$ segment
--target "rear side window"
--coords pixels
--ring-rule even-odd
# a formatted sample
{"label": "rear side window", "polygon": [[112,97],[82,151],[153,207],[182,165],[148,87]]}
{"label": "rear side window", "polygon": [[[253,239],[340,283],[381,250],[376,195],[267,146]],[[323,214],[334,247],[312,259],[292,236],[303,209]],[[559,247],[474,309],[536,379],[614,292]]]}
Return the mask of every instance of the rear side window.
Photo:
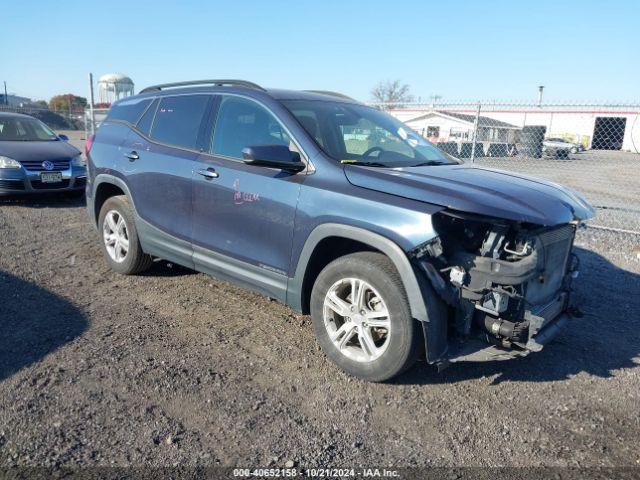
{"label": "rear side window", "polygon": [[210,97],[206,95],[187,95],[162,98],[157,110],[150,138],[159,142],[192,149],[196,149],[203,119],[209,105]]}
{"label": "rear side window", "polygon": [[108,113],[107,120],[117,120],[126,122],[131,124],[135,124],[152,100],[147,98],[145,99],[140,99],[126,100],[112,105]]}
{"label": "rear side window", "polygon": [[149,136],[155,114],[157,105],[159,101],[157,98],[145,112],[138,122],[137,129],[145,135],[145,136]]}

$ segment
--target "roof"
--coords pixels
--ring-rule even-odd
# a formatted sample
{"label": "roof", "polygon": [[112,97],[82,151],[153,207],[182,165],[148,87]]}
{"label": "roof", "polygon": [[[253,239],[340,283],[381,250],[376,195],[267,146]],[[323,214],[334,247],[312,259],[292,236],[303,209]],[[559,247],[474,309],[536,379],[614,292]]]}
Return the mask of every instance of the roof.
{"label": "roof", "polygon": [[326,101],[329,100],[348,103],[358,103],[357,101],[346,96],[335,92],[307,91],[303,91],[279,89],[266,89],[270,96],[278,100],[322,100]]}
{"label": "roof", "polygon": [[166,88],[157,89],[155,87],[145,87],[139,94],[123,98],[113,103],[128,102],[140,98],[152,98],[160,96],[180,94],[203,93],[248,93],[255,97],[266,96],[279,101],[290,100],[327,101],[358,104],[359,102],[344,95],[339,93],[326,91],[304,91],[281,89],[264,89],[256,85],[254,86],[238,84],[220,85],[208,84],[204,83],[201,85],[196,84],[181,86],[177,85],[168,87],[164,85],[159,86]]}
{"label": "roof", "polygon": [[[470,124],[474,124],[476,115],[470,114],[464,114],[456,112],[446,111],[438,111],[434,110],[427,113],[407,121],[407,123],[427,118],[432,115],[438,115],[448,117],[465,122]],[[481,115],[479,118],[479,126],[499,128],[518,129],[520,128],[512,124]]]}

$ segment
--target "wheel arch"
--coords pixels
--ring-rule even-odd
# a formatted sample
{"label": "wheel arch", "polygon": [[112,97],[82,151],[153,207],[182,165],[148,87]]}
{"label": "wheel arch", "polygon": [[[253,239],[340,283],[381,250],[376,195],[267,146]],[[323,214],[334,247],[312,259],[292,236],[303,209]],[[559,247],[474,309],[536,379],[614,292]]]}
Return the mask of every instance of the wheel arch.
{"label": "wheel arch", "polygon": [[[287,291],[287,302],[292,308],[303,313],[308,313],[311,289],[319,271],[328,263],[343,254],[364,250],[378,251],[386,255],[392,262],[400,274],[413,318],[422,321],[428,321],[427,311],[421,291],[420,285],[416,273],[404,251],[393,241],[379,234],[361,228],[342,224],[328,223],[317,226],[308,237],[301,251],[293,278],[289,279]],[[323,253],[323,245],[337,240],[343,242],[346,247],[345,251],[338,250],[339,256],[334,252],[323,262],[317,263],[316,258]]]}
{"label": "wheel arch", "polygon": [[117,195],[125,195],[131,203],[134,213],[136,213],[135,206],[129,188],[123,180],[115,176],[107,174],[99,174],[94,181],[92,200],[91,204],[87,203],[87,208],[95,226],[97,227],[100,210],[107,199]]}

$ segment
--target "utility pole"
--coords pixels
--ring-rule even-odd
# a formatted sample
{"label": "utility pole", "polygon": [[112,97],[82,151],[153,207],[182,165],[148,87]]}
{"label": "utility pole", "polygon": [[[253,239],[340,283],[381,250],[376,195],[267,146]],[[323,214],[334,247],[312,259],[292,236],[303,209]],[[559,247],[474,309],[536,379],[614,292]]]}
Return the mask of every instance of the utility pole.
{"label": "utility pole", "polygon": [[4,81],[4,102],[8,107],[8,101],[7,88],[6,81]]}
{"label": "utility pole", "polygon": [[475,163],[476,149],[476,144],[478,136],[478,130],[480,117],[481,105],[479,102],[478,104],[474,121],[473,130],[472,140],[471,157],[470,159],[471,163]]}
{"label": "utility pole", "polygon": [[543,93],[545,86],[541,85],[539,86],[538,87],[538,106],[541,107],[542,107],[543,97]]}
{"label": "utility pole", "polygon": [[[94,103],[94,96],[93,77],[92,73],[88,73],[89,86],[90,96],[89,100],[90,104],[89,103],[90,111],[90,120],[91,124],[90,129],[92,135],[95,134],[95,126]],[[86,114],[85,112],[85,118]],[[86,117],[85,121],[86,122]]]}

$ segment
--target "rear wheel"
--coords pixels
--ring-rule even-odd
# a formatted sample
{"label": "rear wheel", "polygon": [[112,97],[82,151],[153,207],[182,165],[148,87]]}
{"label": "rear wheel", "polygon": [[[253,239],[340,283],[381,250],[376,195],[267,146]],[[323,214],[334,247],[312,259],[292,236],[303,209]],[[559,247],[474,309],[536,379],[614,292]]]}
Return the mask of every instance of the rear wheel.
{"label": "rear wheel", "polygon": [[326,266],[318,276],[313,288],[311,302],[311,313],[318,342],[327,356],[342,369],[352,375],[370,381],[385,381],[401,373],[411,366],[417,358],[422,338],[418,322],[412,318],[401,278],[389,258],[382,254],[374,252],[359,252],[339,258]]}
{"label": "rear wheel", "polygon": [[113,270],[119,273],[128,275],[140,273],[148,269],[152,263],[152,257],[143,252],[139,242],[132,209],[126,196],[120,195],[107,199],[101,209],[99,217],[99,224],[102,241],[101,245],[106,261]]}

